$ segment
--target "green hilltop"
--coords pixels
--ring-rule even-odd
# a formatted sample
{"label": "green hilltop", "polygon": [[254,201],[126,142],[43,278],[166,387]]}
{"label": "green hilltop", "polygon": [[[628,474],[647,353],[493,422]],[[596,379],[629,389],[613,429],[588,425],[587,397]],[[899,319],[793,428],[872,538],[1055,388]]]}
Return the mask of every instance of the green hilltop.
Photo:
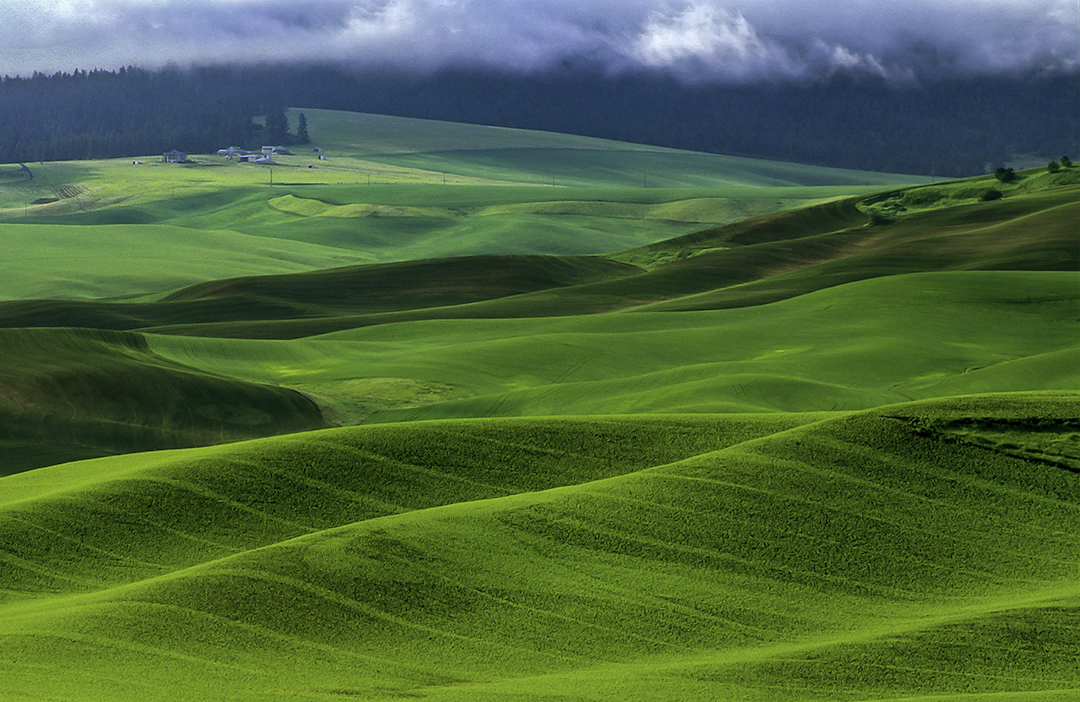
{"label": "green hilltop", "polygon": [[1022,171],[1008,183],[990,176],[944,182],[708,155],[554,134],[304,109],[314,143],[264,167],[198,154],[189,165],[120,161],[54,163],[0,166],[0,234],[8,245],[0,280],[0,701],[53,700],[718,700],[1069,700],[1080,694],[1075,639],[1080,610],[1080,168]]}

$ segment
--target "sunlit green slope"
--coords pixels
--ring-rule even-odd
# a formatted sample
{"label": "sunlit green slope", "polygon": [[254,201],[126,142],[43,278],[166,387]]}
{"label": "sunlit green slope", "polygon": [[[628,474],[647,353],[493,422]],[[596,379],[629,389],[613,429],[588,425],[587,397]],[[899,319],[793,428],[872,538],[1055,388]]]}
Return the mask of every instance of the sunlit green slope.
{"label": "sunlit green slope", "polygon": [[166,292],[200,281],[245,275],[297,272],[364,262],[366,258],[341,249],[286,240],[274,240],[228,232],[149,224],[78,225],[65,223],[41,224],[0,224],[0,238],[4,243],[4,255],[0,260],[0,299],[66,299],[127,298]]}
{"label": "sunlit green slope", "polygon": [[1080,458],[1077,395],[1051,394],[974,397],[887,407],[858,414],[482,421],[348,428],[209,449],[98,459],[0,479],[0,527],[6,544],[0,611],[0,699],[229,700],[416,699],[443,700],[657,700],[1065,699],[1080,692],[1074,637],[1080,610]]}
{"label": "sunlit green slope", "polygon": [[[579,186],[678,188],[740,186],[885,186],[900,182],[924,182],[922,178],[708,154],[565,134],[316,109],[304,109],[313,139],[312,147],[321,147],[327,160],[315,163],[333,173],[344,172],[350,165],[371,162],[466,178],[546,185]],[[292,119],[298,119],[300,108],[289,111]]]}
{"label": "sunlit green slope", "polygon": [[433,386],[456,388],[458,396],[417,409],[375,415],[383,421],[442,417],[657,412],[782,411],[857,409],[910,399],[988,391],[1080,388],[1080,329],[1075,315],[1080,304],[1080,274],[1064,272],[968,272],[895,276],[853,283],[763,306],[702,312],[617,314],[510,320],[449,320],[382,325],[289,342],[150,337],[151,347],[165,356],[221,374],[295,387],[332,398],[344,407],[360,402],[361,417],[380,409],[380,392],[364,379],[385,379],[405,388],[408,379]]}

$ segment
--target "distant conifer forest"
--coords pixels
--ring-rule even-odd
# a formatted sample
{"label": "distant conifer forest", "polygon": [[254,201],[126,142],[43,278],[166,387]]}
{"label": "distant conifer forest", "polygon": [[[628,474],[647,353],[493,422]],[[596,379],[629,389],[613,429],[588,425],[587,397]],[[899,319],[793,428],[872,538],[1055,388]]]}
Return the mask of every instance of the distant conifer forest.
{"label": "distant conifer forest", "polygon": [[287,144],[304,139],[303,130],[285,120],[285,107],[325,108],[553,131],[702,151],[877,171],[963,176],[986,172],[1019,156],[1048,157],[1080,153],[1080,84],[1075,75],[959,80],[903,88],[839,75],[827,83],[807,85],[685,85],[666,75],[639,73],[614,78],[569,65],[559,72],[524,76],[456,69],[421,76],[388,71],[362,72],[322,66],[255,66],[74,71],[0,78],[0,163],[151,155],[174,149],[203,154],[231,145]]}

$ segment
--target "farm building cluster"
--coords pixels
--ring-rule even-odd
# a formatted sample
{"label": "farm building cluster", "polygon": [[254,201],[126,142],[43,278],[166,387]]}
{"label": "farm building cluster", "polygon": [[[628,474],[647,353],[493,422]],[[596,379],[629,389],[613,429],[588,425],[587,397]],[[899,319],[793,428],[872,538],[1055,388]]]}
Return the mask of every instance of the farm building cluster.
{"label": "farm building cluster", "polygon": [[254,152],[233,146],[227,148],[218,150],[216,154],[224,157],[229,160],[236,160],[242,162],[265,164],[274,164],[273,156],[288,154],[288,150],[283,146],[263,146],[260,153]]}
{"label": "farm building cluster", "polygon": [[[224,157],[228,160],[235,160],[239,162],[274,165],[273,155],[286,155],[291,153],[283,146],[262,146],[260,152],[254,152],[234,146],[216,150],[216,155]],[[190,163],[188,155],[180,150],[174,150],[162,153],[162,163]],[[319,160],[326,160],[321,148],[315,148],[314,151],[319,154]],[[142,162],[133,162],[140,166]]]}

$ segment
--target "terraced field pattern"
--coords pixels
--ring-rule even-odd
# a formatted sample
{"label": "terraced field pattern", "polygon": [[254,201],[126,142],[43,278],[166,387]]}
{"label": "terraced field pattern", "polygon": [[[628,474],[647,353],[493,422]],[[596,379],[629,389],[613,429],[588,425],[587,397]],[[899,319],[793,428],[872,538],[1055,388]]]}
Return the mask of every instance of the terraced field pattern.
{"label": "terraced field pattern", "polygon": [[153,159],[0,165],[0,656],[0,701],[613,701],[1062,701],[1080,699],[1080,169],[1023,171],[1009,184],[987,177],[948,182],[739,159],[554,134],[305,109],[314,143],[263,167],[200,154],[187,166]]}

